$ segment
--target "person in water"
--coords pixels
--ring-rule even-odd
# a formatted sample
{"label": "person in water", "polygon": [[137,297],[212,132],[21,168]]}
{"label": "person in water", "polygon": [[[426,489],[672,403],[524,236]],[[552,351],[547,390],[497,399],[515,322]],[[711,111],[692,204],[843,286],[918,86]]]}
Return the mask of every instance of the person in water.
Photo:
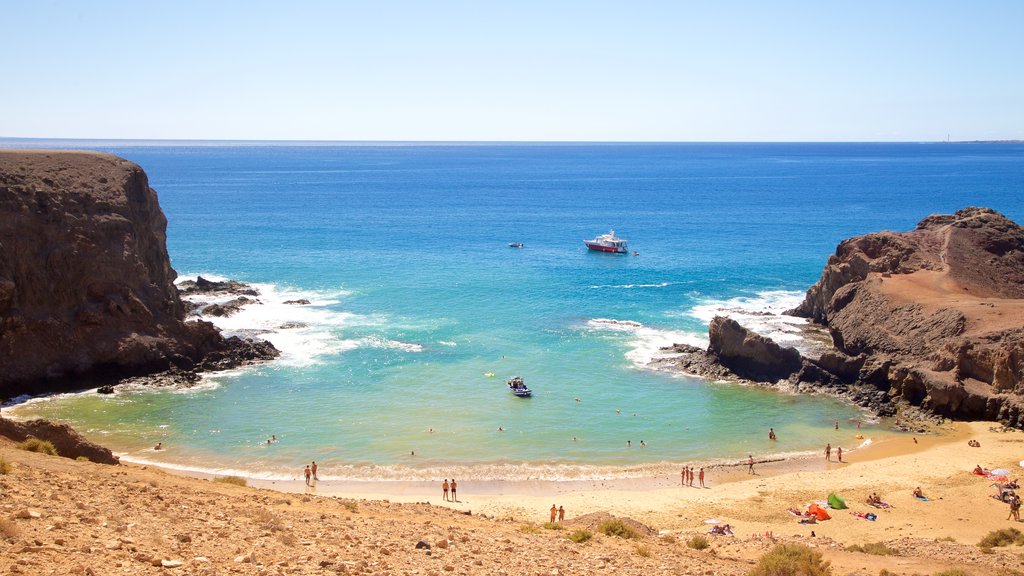
{"label": "person in water", "polygon": [[770,427],[768,436],[769,440],[773,441],[776,440],[776,435],[773,428],[771,428]]}

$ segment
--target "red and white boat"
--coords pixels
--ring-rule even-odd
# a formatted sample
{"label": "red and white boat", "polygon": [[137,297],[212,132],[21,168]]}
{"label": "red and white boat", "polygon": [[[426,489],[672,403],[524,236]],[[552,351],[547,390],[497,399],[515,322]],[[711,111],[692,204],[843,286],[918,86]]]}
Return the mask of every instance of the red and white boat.
{"label": "red and white boat", "polygon": [[597,251],[623,254],[628,253],[628,245],[625,239],[616,237],[613,229],[607,234],[602,234],[591,240],[584,240],[585,245],[591,250]]}

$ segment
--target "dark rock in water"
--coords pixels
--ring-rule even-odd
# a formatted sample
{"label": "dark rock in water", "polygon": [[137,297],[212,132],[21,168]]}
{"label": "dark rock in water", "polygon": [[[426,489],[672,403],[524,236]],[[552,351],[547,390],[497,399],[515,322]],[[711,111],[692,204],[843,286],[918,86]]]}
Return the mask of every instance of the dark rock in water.
{"label": "dark rock in water", "polygon": [[178,288],[181,293],[190,295],[195,294],[213,295],[224,294],[234,294],[250,296],[258,296],[258,291],[249,285],[236,281],[230,280],[221,282],[219,281],[212,281],[199,276],[196,281],[186,281],[179,284]]}
{"label": "dark rock in water", "polygon": [[110,450],[89,441],[84,438],[68,425],[50,422],[45,420],[33,420],[22,422],[17,422],[0,417],[0,435],[17,442],[23,441],[31,437],[51,442],[60,456],[73,459],[83,456],[96,463],[119,465],[119,459],[112,454]]}
{"label": "dark rock in water", "polygon": [[308,323],[298,322],[293,321],[291,322],[287,322],[279,326],[279,329],[296,329],[308,327]]}
{"label": "dark rock in water", "polygon": [[310,301],[306,299],[300,299],[296,300],[292,300],[284,301],[284,304],[297,305],[309,305]]}
{"label": "dark rock in water", "polygon": [[106,395],[113,394],[115,390],[113,385],[105,385],[101,386],[97,389],[97,393]]}
{"label": "dark rock in water", "polygon": [[798,351],[790,347],[783,348],[770,339],[749,331],[730,318],[716,316],[712,321],[709,328],[710,345],[708,351],[717,357],[719,362],[741,377],[759,381],[767,381],[785,379],[802,368],[801,357]]}
{"label": "dark rock in water", "polygon": [[200,310],[200,315],[205,315],[223,317],[230,316],[239,311],[243,306],[258,302],[245,296],[241,296],[232,300],[219,304],[211,304]]}
{"label": "dark rock in water", "polygon": [[197,369],[215,371],[229,369],[273,359],[279,356],[280,352],[269,341],[249,339],[243,339],[235,336],[226,339],[227,348],[209,354],[197,365]]}

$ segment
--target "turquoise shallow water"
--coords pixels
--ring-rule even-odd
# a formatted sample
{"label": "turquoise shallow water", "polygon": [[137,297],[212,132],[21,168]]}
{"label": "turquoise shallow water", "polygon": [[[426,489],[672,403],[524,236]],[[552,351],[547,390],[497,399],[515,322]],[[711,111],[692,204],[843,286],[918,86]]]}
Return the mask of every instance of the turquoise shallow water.
{"label": "turquoise shallow water", "polygon": [[[803,347],[793,320],[773,315],[798,301],[840,239],[877,229],[908,229],[927,214],[973,205],[990,205],[1019,221],[1024,214],[1024,145],[915,144],[401,145],[286,146],[102,146],[145,167],[169,220],[168,245],[174,267],[183,275],[206,274],[257,283],[262,303],[220,323],[228,331],[265,336],[285,352],[278,362],[208,378],[193,390],[124,390],[114,396],[71,395],[20,405],[16,413],[67,420],[128,457],[197,469],[238,471],[255,477],[294,477],[300,464],[315,458],[331,478],[429,478],[457,473],[460,478],[605,477],[675,469],[675,463],[816,450],[826,442],[853,448],[857,410],[842,402],[698,380],[645,368],[660,346],[675,342],[706,343],[706,324],[714,313],[727,313],[780,340]],[[641,253],[638,257],[589,253],[580,241],[613,228]],[[519,374],[537,393],[531,400],[516,399],[504,388],[504,379]],[[888,432],[868,423],[861,432],[874,439]],[[284,305],[294,298],[309,298],[311,306]],[[780,434],[778,443],[766,441],[770,425]],[[526,243],[522,250],[505,246],[515,240]],[[168,450],[149,450],[159,440]]]}

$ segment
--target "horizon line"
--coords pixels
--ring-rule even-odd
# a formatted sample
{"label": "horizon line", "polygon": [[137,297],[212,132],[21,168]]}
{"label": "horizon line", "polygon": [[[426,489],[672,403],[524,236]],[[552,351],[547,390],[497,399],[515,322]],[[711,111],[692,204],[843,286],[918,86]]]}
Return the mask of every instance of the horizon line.
{"label": "horizon line", "polygon": [[41,137],[0,136],[0,143],[44,143],[48,142],[67,143],[87,142],[106,143],[145,143],[149,145],[179,145],[184,143],[214,145],[232,144],[239,145],[391,145],[399,144],[411,145],[450,145],[454,144],[485,145],[519,144],[530,145],[593,144],[785,144],[951,144],[984,143],[1016,144],[1024,143],[1024,139],[923,140],[439,140],[379,140],[269,139],[147,138]]}

